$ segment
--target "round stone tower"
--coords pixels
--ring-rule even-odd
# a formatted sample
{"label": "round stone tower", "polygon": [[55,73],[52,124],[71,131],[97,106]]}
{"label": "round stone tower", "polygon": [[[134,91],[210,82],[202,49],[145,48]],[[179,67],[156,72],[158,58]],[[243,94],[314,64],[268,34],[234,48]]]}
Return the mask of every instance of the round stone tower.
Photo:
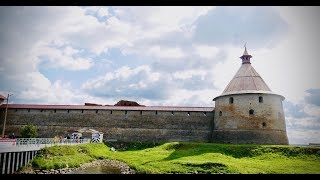
{"label": "round stone tower", "polygon": [[214,127],[212,137],[212,142],[223,143],[237,143],[241,144],[245,143],[264,144],[288,144],[288,140],[286,130],[285,119],[282,102],[285,98],[283,96],[273,93],[253,67],[251,66],[250,59],[252,56],[247,53],[246,46],[244,53],[240,58],[242,59],[242,64],[238,71],[220,96],[214,98],[215,103],[214,122]]}

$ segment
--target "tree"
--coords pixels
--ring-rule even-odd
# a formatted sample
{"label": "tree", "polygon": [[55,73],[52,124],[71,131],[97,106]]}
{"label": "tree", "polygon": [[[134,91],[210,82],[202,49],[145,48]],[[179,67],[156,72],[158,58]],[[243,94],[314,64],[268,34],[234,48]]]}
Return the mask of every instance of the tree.
{"label": "tree", "polygon": [[38,131],[37,127],[32,124],[28,123],[28,124],[23,126],[22,128],[21,126],[20,133],[23,138],[33,138],[37,137],[38,133]]}

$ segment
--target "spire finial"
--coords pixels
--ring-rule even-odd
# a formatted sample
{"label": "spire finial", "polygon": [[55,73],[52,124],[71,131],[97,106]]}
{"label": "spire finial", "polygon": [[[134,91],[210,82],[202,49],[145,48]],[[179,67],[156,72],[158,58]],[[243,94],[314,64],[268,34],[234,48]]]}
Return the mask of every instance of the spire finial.
{"label": "spire finial", "polygon": [[245,42],[244,47],[245,49],[243,54],[240,58],[242,59],[242,64],[247,64],[245,63],[251,64],[250,61],[250,59],[252,56],[248,54],[246,47],[246,43]]}
{"label": "spire finial", "polygon": [[245,50],[243,55],[248,55],[246,47],[246,42],[244,46],[245,48]]}

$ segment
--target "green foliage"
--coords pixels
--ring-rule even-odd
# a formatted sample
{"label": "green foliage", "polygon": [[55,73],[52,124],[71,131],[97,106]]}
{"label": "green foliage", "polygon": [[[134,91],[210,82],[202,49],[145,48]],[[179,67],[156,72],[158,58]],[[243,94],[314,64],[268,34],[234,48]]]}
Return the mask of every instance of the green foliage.
{"label": "green foliage", "polygon": [[89,162],[95,159],[102,159],[107,158],[106,154],[109,150],[109,148],[101,143],[89,143],[91,144],[70,145],[54,146],[50,147],[46,147],[40,150],[37,155],[32,162],[32,166],[37,169],[58,169],[68,167],[79,167],[83,163]]}
{"label": "green foliage", "polygon": [[116,159],[125,162],[138,173],[159,174],[173,173],[186,174],[191,173],[222,174],[310,174],[320,174],[320,147],[287,146],[273,145],[256,145],[234,144],[195,143],[187,142],[172,142],[163,144],[141,143],[130,143],[126,144],[127,150],[112,152],[109,147],[101,143],[97,143],[83,144],[75,146],[55,146],[42,149],[37,157],[32,162],[33,167],[41,169],[53,169],[65,167],[78,167],[82,163],[91,161],[95,159]]}
{"label": "green foliage", "polygon": [[300,158],[307,157],[311,157],[315,156],[319,158],[320,156],[320,148],[316,147],[300,146],[282,146],[276,145],[272,146],[270,145],[268,146],[261,146],[258,148],[252,149],[249,153],[251,157],[262,156],[266,155],[264,154],[270,154],[268,155],[274,154],[272,155],[277,155],[290,158],[296,158],[294,157]]}
{"label": "green foliage", "polygon": [[282,174],[280,173],[291,174],[320,173],[320,158],[319,154],[320,148],[308,147],[279,146],[247,144],[224,144],[202,143],[176,142],[168,143],[152,148],[136,151],[127,151],[110,153],[111,156],[125,162],[136,169],[139,173],[201,173],[248,174],[258,174],[262,173],[275,174]]}
{"label": "green foliage", "polygon": [[38,130],[36,126],[32,124],[28,123],[28,124],[21,127],[20,132],[20,133],[23,138],[34,138],[38,136]]}

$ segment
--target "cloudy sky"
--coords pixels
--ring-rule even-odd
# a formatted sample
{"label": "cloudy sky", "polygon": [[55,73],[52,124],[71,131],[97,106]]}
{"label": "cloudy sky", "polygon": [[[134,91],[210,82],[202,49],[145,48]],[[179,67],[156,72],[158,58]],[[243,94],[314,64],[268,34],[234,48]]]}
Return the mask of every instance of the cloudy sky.
{"label": "cloudy sky", "polygon": [[253,66],[274,92],[285,96],[284,106],[289,144],[307,144],[311,142],[320,142],[320,56],[320,7],[243,7],[203,7],[199,6],[149,7],[104,7],[100,6],[80,7],[43,7],[0,7],[0,93],[5,96],[9,93],[14,93],[10,98],[10,103],[37,104],[83,104],[87,102],[103,104],[113,104],[122,99],[132,100],[148,106],[214,106],[213,98],[221,94],[240,66],[245,41],[250,55],[254,56],[251,60]]}

